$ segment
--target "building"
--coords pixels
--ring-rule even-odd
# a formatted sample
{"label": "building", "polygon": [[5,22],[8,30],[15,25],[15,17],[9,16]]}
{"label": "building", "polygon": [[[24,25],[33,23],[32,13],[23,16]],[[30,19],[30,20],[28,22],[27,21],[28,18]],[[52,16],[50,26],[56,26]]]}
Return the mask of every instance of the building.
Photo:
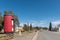
{"label": "building", "polygon": [[24,31],[22,27],[16,27],[15,32]]}
{"label": "building", "polygon": [[60,32],[60,24],[56,27],[58,27],[58,32]]}

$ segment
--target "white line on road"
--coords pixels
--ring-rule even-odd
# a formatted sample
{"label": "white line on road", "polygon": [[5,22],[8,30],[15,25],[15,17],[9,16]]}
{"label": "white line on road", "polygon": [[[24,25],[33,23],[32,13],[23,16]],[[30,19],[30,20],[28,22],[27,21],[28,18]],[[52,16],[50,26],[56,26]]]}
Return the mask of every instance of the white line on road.
{"label": "white line on road", "polygon": [[37,38],[39,31],[37,31],[32,40],[37,40]]}

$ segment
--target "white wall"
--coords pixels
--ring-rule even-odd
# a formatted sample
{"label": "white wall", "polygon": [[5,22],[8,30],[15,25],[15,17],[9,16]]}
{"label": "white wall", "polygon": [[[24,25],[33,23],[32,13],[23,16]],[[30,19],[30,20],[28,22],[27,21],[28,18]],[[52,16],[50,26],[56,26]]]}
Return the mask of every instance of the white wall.
{"label": "white wall", "polygon": [[59,28],[59,33],[60,31],[60,26]]}

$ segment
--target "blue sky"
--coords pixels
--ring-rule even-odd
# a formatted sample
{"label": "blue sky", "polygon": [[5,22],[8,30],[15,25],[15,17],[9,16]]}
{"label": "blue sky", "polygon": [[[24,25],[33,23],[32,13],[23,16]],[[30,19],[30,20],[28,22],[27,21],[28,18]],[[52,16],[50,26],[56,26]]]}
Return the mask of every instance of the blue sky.
{"label": "blue sky", "polygon": [[59,24],[60,24],[60,0],[0,0],[0,12],[2,12],[2,14],[3,14],[5,10],[10,10],[14,12],[18,17],[21,25],[23,25],[25,23],[32,23],[34,27],[35,26],[44,26],[48,27],[50,20],[52,22],[53,26],[55,26]]}

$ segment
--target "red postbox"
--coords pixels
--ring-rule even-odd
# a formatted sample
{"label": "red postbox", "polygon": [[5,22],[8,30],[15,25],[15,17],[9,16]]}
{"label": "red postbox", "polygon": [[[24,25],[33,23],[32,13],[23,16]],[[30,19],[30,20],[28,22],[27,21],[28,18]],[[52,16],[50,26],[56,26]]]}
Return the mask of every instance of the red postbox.
{"label": "red postbox", "polygon": [[9,15],[4,15],[4,32],[7,33],[12,33],[14,29],[13,22],[13,16]]}

